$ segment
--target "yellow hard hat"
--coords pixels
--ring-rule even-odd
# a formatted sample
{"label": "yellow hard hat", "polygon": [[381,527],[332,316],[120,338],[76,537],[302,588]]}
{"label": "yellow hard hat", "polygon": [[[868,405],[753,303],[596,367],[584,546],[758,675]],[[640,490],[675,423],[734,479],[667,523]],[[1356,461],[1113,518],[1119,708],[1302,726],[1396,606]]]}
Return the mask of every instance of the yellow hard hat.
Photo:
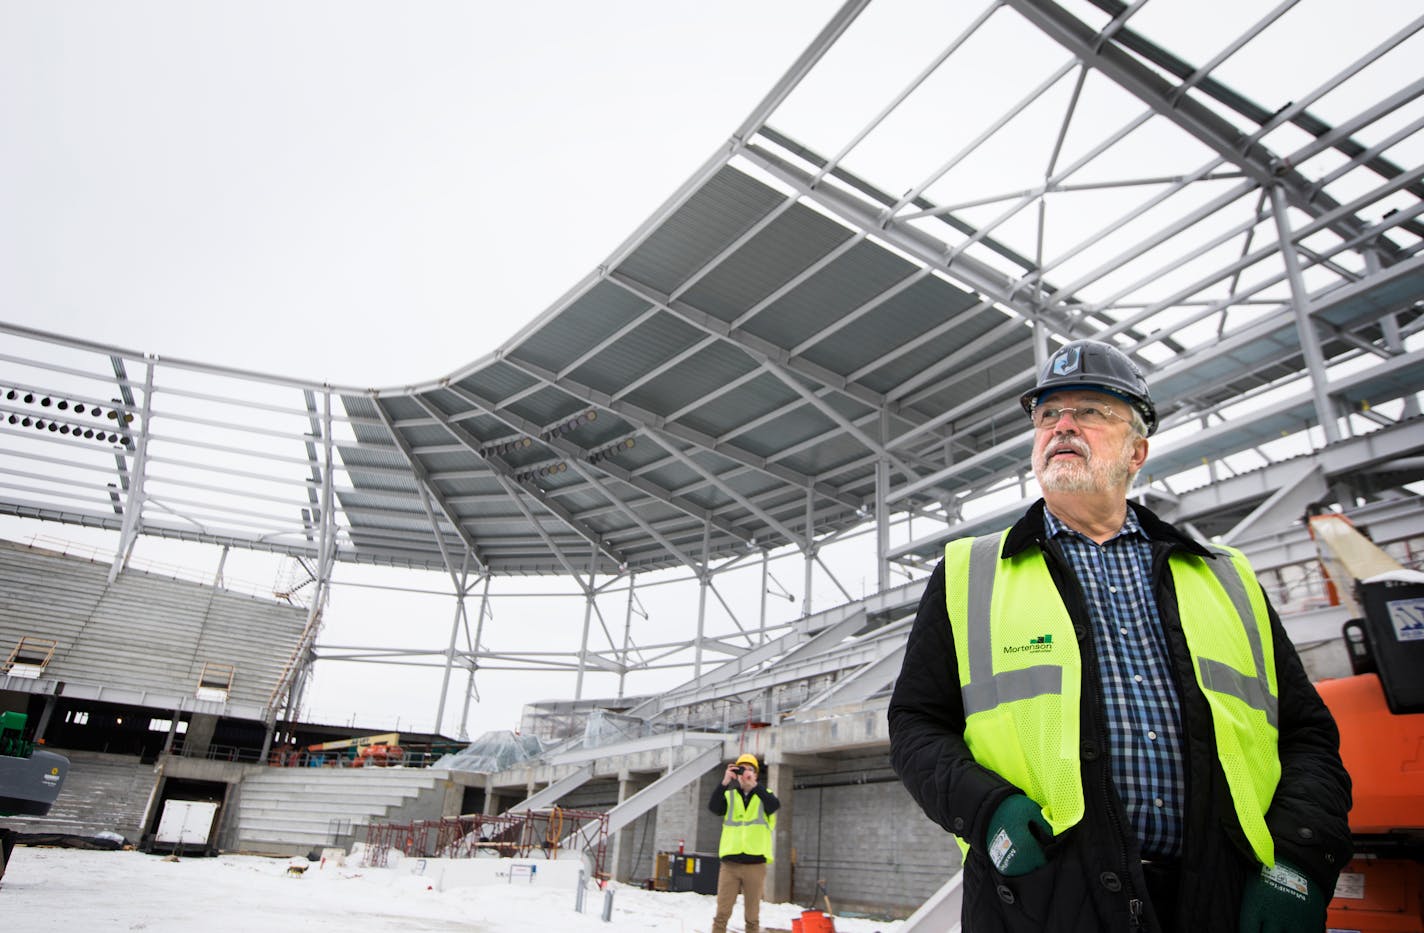
{"label": "yellow hard hat", "polygon": [[752,754],[748,753],[740,755],[736,760],[734,765],[750,765],[754,770],[759,770],[759,763],[757,757]]}

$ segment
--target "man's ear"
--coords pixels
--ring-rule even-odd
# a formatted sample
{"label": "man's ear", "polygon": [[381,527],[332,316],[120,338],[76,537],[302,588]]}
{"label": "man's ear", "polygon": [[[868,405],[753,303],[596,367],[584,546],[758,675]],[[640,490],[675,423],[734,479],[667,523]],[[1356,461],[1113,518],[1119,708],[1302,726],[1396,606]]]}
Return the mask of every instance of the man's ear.
{"label": "man's ear", "polygon": [[1134,442],[1133,455],[1131,463],[1134,474],[1141,469],[1147,458],[1149,447],[1149,440],[1145,437],[1137,437]]}

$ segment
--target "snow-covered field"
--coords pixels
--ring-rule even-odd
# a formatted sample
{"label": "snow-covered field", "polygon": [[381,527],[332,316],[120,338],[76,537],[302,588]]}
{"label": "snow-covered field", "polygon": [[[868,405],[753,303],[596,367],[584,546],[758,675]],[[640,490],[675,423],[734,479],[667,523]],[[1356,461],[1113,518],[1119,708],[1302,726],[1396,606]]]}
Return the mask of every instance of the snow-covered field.
{"label": "snow-covered field", "polygon": [[[543,884],[515,883],[452,887],[446,890],[405,868],[369,868],[313,863],[301,875],[288,873],[289,860],[236,855],[173,860],[134,851],[100,851],[18,846],[0,886],[0,930],[20,932],[62,930],[184,933],[393,930],[486,933],[548,933],[552,931],[618,931],[624,933],[690,933],[710,930],[716,898],[692,893],[656,892],[615,884],[611,922],[601,921],[605,892],[591,886],[585,892],[585,913],[574,912],[576,888],[563,878]],[[790,930],[792,919],[801,916],[802,905],[765,903],[762,908],[762,928]],[[836,933],[898,933],[904,923],[836,917]],[[732,929],[741,929],[741,903],[732,917]]]}

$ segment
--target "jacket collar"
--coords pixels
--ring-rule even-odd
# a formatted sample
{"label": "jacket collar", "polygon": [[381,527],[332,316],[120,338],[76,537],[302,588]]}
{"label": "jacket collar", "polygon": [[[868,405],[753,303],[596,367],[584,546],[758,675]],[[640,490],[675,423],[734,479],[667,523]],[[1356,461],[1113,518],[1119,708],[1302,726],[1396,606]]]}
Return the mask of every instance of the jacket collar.
{"label": "jacket collar", "polygon": [[[1172,525],[1158,518],[1149,508],[1129,501],[1128,506],[1133,510],[1144,532],[1150,540],[1164,544],[1173,550],[1182,550],[1195,555],[1208,558],[1214,556],[1212,552]],[[1001,558],[1014,557],[1030,545],[1042,546],[1044,541],[1044,511],[1046,507],[1044,500],[1040,497],[1012,527],[1004,542]]]}

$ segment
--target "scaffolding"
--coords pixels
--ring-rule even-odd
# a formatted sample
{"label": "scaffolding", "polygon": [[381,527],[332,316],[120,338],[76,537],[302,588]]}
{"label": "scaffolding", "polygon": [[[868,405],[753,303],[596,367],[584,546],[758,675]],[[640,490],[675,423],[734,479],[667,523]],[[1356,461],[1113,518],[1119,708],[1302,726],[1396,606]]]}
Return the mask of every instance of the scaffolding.
{"label": "scaffolding", "polygon": [[558,859],[560,851],[586,853],[592,860],[594,878],[608,878],[605,868],[608,833],[608,816],[606,812],[555,808],[494,815],[474,815],[399,823],[372,823],[368,825],[362,860],[363,867],[388,867],[390,853],[398,850],[404,857],[457,859],[481,857]]}

